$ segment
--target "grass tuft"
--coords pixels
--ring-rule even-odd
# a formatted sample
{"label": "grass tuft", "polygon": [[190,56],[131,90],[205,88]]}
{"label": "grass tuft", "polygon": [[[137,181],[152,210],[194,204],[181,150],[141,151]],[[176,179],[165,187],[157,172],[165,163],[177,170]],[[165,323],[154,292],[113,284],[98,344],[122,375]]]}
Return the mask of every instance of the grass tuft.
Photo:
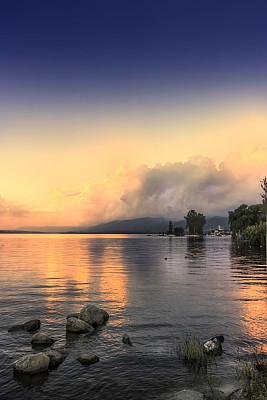
{"label": "grass tuft", "polygon": [[238,379],[243,379],[247,381],[247,400],[267,400],[267,362],[266,355],[262,352],[255,351],[251,356],[251,359],[248,361],[238,361],[237,371],[237,375]]}
{"label": "grass tuft", "polygon": [[201,372],[207,374],[208,357],[204,349],[203,344],[199,339],[194,336],[193,337],[188,335],[183,342],[179,342],[177,350],[179,358],[183,360],[185,364],[192,372],[197,373]]}

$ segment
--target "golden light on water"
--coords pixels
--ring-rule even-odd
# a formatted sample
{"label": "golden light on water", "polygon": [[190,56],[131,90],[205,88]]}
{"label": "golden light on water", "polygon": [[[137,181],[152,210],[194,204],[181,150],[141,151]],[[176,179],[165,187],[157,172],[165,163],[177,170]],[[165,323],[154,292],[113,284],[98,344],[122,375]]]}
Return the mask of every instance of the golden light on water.
{"label": "golden light on water", "polygon": [[[258,342],[258,344],[254,345],[251,351],[255,350],[267,352],[267,344],[265,340],[266,334],[267,308],[267,297],[264,282],[261,286],[258,281],[254,280],[251,284],[242,286],[242,290],[238,293],[241,295],[242,314],[239,316],[242,320],[242,326],[244,330],[246,335],[255,339],[255,343]],[[247,345],[246,348],[247,351]]]}

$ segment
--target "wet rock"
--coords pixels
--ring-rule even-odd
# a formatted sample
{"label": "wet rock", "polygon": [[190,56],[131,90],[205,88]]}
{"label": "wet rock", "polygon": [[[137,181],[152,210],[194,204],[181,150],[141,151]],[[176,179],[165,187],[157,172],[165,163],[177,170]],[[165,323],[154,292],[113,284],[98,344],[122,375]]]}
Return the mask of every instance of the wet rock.
{"label": "wet rock", "polygon": [[35,331],[39,329],[41,324],[40,320],[36,319],[32,320],[31,320],[24,322],[26,323],[15,325],[9,328],[8,331],[11,332],[22,330],[25,330],[31,332]]}
{"label": "wet rock", "polygon": [[67,315],[66,319],[68,319],[72,317],[78,318],[79,320],[79,317],[80,313],[71,313]]}
{"label": "wet rock", "polygon": [[221,355],[222,353],[222,347],[221,342],[216,336],[205,343],[204,344],[204,349],[207,354],[215,356],[217,355]]}
{"label": "wet rock", "polygon": [[123,334],[122,338],[122,342],[131,346],[132,344],[132,343],[129,336],[127,335],[129,334]]}
{"label": "wet rock", "polygon": [[40,320],[36,319],[32,320],[30,320],[24,323],[24,328],[25,330],[30,332],[38,330],[40,328],[41,324]]}
{"label": "wet rock", "polygon": [[48,356],[50,360],[49,365],[50,368],[55,368],[61,364],[64,361],[68,354],[68,351],[62,348],[57,348],[53,349],[49,349],[44,352],[44,354]]}
{"label": "wet rock", "polygon": [[91,325],[96,328],[97,326],[102,324],[106,322],[109,318],[109,314],[104,310],[97,307],[93,305],[89,305],[85,307],[80,311],[80,313],[79,318],[88,324]]}
{"label": "wet rock", "polygon": [[17,324],[19,325],[15,325],[9,328],[8,331],[9,332],[13,332],[17,331],[24,330],[24,324]]}
{"label": "wet rock", "polygon": [[214,337],[210,340],[217,339],[222,343],[224,342],[224,336],[223,335],[219,335]]}
{"label": "wet rock", "polygon": [[50,360],[48,356],[41,352],[42,353],[35,354],[31,354],[23,356],[17,360],[13,363],[13,368],[15,372],[27,374],[34,374],[44,372],[48,370]]}
{"label": "wet rock", "polygon": [[94,330],[94,328],[89,324],[82,320],[75,317],[71,317],[67,319],[66,330],[67,332],[72,333],[78,333],[76,334],[83,333],[92,333]]}
{"label": "wet rock", "polygon": [[37,334],[34,334],[31,341],[32,345],[41,346],[47,346],[51,345],[56,341],[48,335],[40,333],[35,333]]}
{"label": "wet rock", "polygon": [[87,365],[95,363],[99,361],[99,357],[95,355],[91,354],[87,354],[85,353],[80,355],[75,359],[81,363]]}
{"label": "wet rock", "polygon": [[223,399],[232,400],[244,400],[246,397],[245,392],[246,392],[245,388],[246,386],[244,382],[239,381],[239,382],[226,383],[226,384],[220,386],[219,388],[220,392],[224,395]]}
{"label": "wet rock", "polygon": [[227,396],[221,391],[217,389],[213,389],[209,391],[206,393],[205,391],[205,396],[207,400],[229,400],[228,396]]}
{"label": "wet rock", "polygon": [[176,394],[174,398],[176,400],[205,400],[206,398],[202,393],[192,390],[183,390],[177,393]]}

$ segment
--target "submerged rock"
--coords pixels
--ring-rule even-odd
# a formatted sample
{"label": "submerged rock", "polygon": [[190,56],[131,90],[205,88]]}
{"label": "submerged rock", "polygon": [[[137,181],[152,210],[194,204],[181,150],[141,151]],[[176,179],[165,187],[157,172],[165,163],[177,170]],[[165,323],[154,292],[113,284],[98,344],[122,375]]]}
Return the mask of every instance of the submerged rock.
{"label": "submerged rock", "polygon": [[66,330],[67,332],[74,333],[92,333],[94,330],[94,328],[89,324],[82,320],[75,317],[70,317],[67,319]]}
{"label": "submerged rock", "polygon": [[132,344],[132,343],[129,336],[127,335],[129,334],[123,334],[122,339],[123,343],[127,344],[131,346]]}
{"label": "submerged rock", "polygon": [[85,307],[80,311],[79,318],[88,324],[91,325],[96,328],[97,326],[102,324],[106,322],[109,318],[109,314],[104,310],[97,307],[93,305],[89,305]]}
{"label": "submerged rock", "polygon": [[92,364],[98,362],[99,362],[99,357],[95,355],[91,354],[87,354],[85,353],[80,355],[75,359],[78,361],[82,363],[87,365]]}
{"label": "submerged rock", "polygon": [[204,344],[204,349],[207,354],[215,356],[217,355],[221,355],[222,353],[222,348],[221,341],[216,337],[213,338],[209,340],[205,343]]}
{"label": "submerged rock", "polygon": [[23,356],[17,360],[13,363],[13,370],[19,373],[30,374],[34,374],[47,371],[49,366],[50,360],[48,356],[41,352],[42,353],[35,354],[31,354]]}
{"label": "submerged rock", "polygon": [[17,331],[24,330],[24,324],[18,324],[16,325],[15,325],[9,328],[8,331],[9,332],[13,332]]}
{"label": "submerged rock", "polygon": [[34,345],[47,346],[51,345],[56,341],[48,335],[40,333],[35,333],[37,334],[33,335],[31,342],[33,346]]}
{"label": "submerged rock", "polygon": [[49,365],[50,368],[55,368],[59,365],[64,361],[68,354],[68,352],[66,349],[60,348],[56,348],[54,349],[49,349],[44,352],[44,354],[48,356],[50,360]]}
{"label": "submerged rock", "polygon": [[9,328],[8,331],[11,332],[22,330],[25,330],[31,332],[38,330],[40,327],[41,323],[39,319],[34,319],[32,320],[26,321],[25,323],[21,324],[15,325]]}
{"label": "submerged rock", "polygon": [[192,390],[184,390],[177,392],[174,398],[176,400],[205,400],[206,398],[202,393]]}

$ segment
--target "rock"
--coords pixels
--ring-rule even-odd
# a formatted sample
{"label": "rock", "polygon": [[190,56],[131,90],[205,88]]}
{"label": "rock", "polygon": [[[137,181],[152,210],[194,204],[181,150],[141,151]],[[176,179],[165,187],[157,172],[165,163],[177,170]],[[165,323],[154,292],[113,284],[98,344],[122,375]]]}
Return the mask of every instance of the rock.
{"label": "rock", "polygon": [[205,391],[205,393],[206,399],[209,400],[229,400],[228,396],[227,396],[221,391],[217,389],[213,389],[206,393]]}
{"label": "rock", "polygon": [[80,319],[79,318],[80,313],[71,313],[67,315],[66,319],[73,317]]}
{"label": "rock", "polygon": [[82,363],[87,365],[95,363],[99,361],[99,357],[95,355],[91,354],[87,354],[85,353],[80,355],[75,359],[78,361]]}
{"label": "rock", "polygon": [[66,328],[67,332],[74,333],[92,333],[94,330],[94,328],[90,325],[82,320],[75,317],[71,317],[67,319],[67,321]]}
{"label": "rock", "polygon": [[222,347],[221,342],[217,337],[213,337],[215,338],[211,339],[205,343],[204,344],[204,349],[207,354],[216,356],[217,355],[221,355],[222,353]]}
{"label": "rock", "polygon": [[46,371],[48,370],[50,360],[48,356],[43,353],[40,353],[36,354],[31,354],[23,356],[14,362],[13,365],[14,371],[21,373],[28,374],[34,374]]}
{"label": "rock", "polygon": [[37,333],[35,334],[34,334],[31,341],[32,345],[36,345],[47,346],[51,345],[56,341],[49,336],[41,333]]}
{"label": "rock", "polygon": [[50,360],[49,365],[50,368],[55,368],[59,365],[64,361],[68,354],[68,353],[65,349],[61,348],[56,348],[54,349],[49,349],[44,352],[44,354],[48,356]]}
{"label": "rock", "polygon": [[32,320],[31,320],[24,323],[24,329],[29,332],[38,330],[40,328],[41,324],[40,320],[36,319]]}
{"label": "rock", "polygon": [[109,319],[109,315],[105,310],[97,308],[97,307],[93,305],[89,305],[85,307],[80,311],[80,313],[79,318],[88,324],[91,325],[96,328],[97,326],[102,324],[108,320]]}
{"label": "rock", "polygon": [[123,334],[122,339],[123,343],[127,344],[131,346],[132,344],[132,343],[128,335],[129,334]]}
{"label": "rock", "polygon": [[206,399],[204,395],[202,393],[192,390],[183,390],[176,393],[176,394],[174,398],[176,400],[204,400]]}
{"label": "rock", "polygon": [[222,343],[224,342],[224,336],[223,335],[219,335],[214,337],[210,340],[217,339]]}
{"label": "rock", "polygon": [[13,332],[17,331],[24,330],[24,324],[19,324],[21,325],[15,325],[9,328],[8,331],[9,332]]}
{"label": "rock", "polygon": [[13,326],[8,329],[8,332],[12,332],[21,330],[25,330],[30,332],[35,331],[39,329],[41,324],[40,320],[36,319],[32,320],[29,320],[22,324],[16,325]]}
{"label": "rock", "polygon": [[226,384],[220,386],[219,389],[224,395],[227,400],[242,400],[246,398],[245,391],[245,386],[246,386],[244,382],[243,383],[239,381],[239,382],[226,383]]}

